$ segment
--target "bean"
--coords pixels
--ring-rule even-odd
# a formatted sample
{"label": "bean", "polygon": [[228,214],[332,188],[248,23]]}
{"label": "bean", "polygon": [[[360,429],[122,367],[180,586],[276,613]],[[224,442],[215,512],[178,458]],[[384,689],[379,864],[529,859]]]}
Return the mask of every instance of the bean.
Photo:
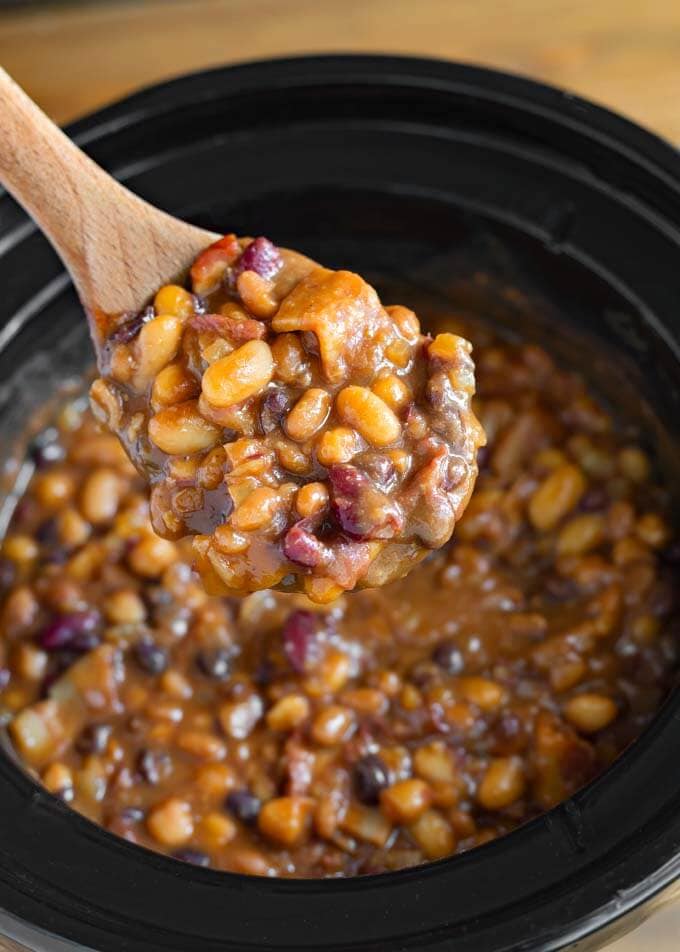
{"label": "bean", "polygon": [[35,561],[40,553],[40,548],[38,544],[31,536],[22,534],[16,534],[5,537],[2,548],[3,555],[17,566],[28,566]]}
{"label": "bean", "polygon": [[385,847],[392,833],[392,825],[388,818],[377,809],[352,803],[347,810],[340,824],[342,830],[359,839],[380,848]]}
{"label": "bean", "polygon": [[226,798],[226,807],[235,817],[243,823],[249,825],[255,822],[258,818],[261,807],[260,799],[247,789],[233,790]]}
{"label": "bean", "polygon": [[465,666],[465,660],[461,651],[455,642],[447,640],[439,644],[435,649],[432,655],[432,660],[447,673],[453,675],[461,673]]}
{"label": "bean", "polygon": [[317,441],[315,449],[317,458],[320,464],[327,467],[337,464],[350,462],[355,455],[360,451],[361,447],[357,433],[352,429],[345,427],[337,427],[325,431]]}
{"label": "bean", "polygon": [[421,332],[420,323],[415,313],[408,308],[400,305],[391,305],[385,309],[397,326],[401,334],[412,343],[416,342]]}
{"label": "bean", "polygon": [[218,710],[218,719],[225,734],[232,739],[243,740],[250,734],[263,715],[263,703],[258,694],[253,694],[243,701],[227,702],[222,704]]}
{"label": "bean", "polygon": [[313,602],[320,605],[332,604],[343,593],[344,589],[330,578],[314,576],[303,576],[303,586],[306,596]]}
{"label": "bean", "polygon": [[582,555],[600,546],[605,539],[605,519],[602,514],[593,512],[576,516],[571,519],[562,527],[557,540],[557,555]]}
{"label": "bean", "polygon": [[245,306],[254,316],[265,320],[273,317],[278,308],[278,303],[273,294],[273,285],[271,281],[252,270],[246,270],[237,277],[237,290]]}
{"label": "bean", "polygon": [[166,365],[175,358],[180,345],[183,329],[181,318],[171,315],[162,315],[144,324],[135,342],[136,368],[133,378],[133,383],[138,390],[143,390]]}
{"label": "bean", "polygon": [[[146,748],[139,752],[136,762],[136,768],[139,774],[145,782],[153,786],[156,786],[169,777],[172,771],[172,762],[168,753],[161,750],[154,750]],[[151,732],[147,739],[156,739],[160,740],[160,738],[152,738]],[[170,725],[159,725],[165,728]]]}
{"label": "bean", "polygon": [[102,754],[106,751],[112,731],[112,727],[107,724],[99,723],[101,724],[91,724],[85,727],[79,736],[74,746],[78,752],[84,754]]}
{"label": "bean", "polygon": [[304,442],[312,437],[326,421],[331,407],[331,397],[326,391],[318,388],[311,388],[303,394],[289,413],[285,422],[285,428],[289,437],[299,442]]}
{"label": "bean", "polygon": [[423,780],[415,778],[401,781],[382,791],[380,798],[380,805],[383,812],[388,818],[394,822],[402,824],[411,824],[419,818],[430,805],[432,798],[431,788]]}
{"label": "bean", "polygon": [[149,535],[140,540],[131,550],[128,556],[128,561],[133,571],[139,576],[150,579],[159,578],[168,567],[179,558],[177,547],[172,542],[153,535]]}
{"label": "bean", "polygon": [[227,648],[216,648],[211,650],[205,649],[199,652],[197,656],[197,662],[198,666],[203,673],[209,677],[217,681],[224,681],[228,680],[232,672],[234,657],[234,651]]}
{"label": "bean", "polygon": [[158,411],[149,421],[148,429],[149,437],[156,446],[167,454],[180,456],[189,455],[210,449],[218,443],[223,429],[201,417],[196,401],[190,400],[178,405]]}
{"label": "bean", "polygon": [[618,707],[612,699],[604,695],[593,692],[586,692],[575,696],[568,701],[564,708],[565,717],[579,731],[586,734],[596,733],[610,724],[616,717],[618,713]]}
{"label": "bean", "polygon": [[216,799],[225,797],[227,793],[235,787],[236,779],[233,769],[225,764],[208,764],[199,768],[195,775],[195,783],[200,792],[206,796]]}
{"label": "bean", "polygon": [[198,396],[200,388],[195,377],[181,363],[172,363],[164,367],[156,377],[153,384],[151,397],[153,408],[161,408],[184,402]]}
{"label": "bean", "polygon": [[382,399],[385,404],[396,413],[402,410],[411,403],[413,399],[413,395],[409,387],[400,377],[395,374],[390,374],[381,377],[373,384],[371,389],[375,395]]}
{"label": "bean", "polygon": [[311,373],[306,353],[297,334],[293,333],[283,333],[276,336],[272,343],[271,347],[275,368],[275,377],[282,382],[291,386],[307,387],[311,379]]}
{"label": "bean", "polygon": [[341,702],[351,708],[358,713],[366,715],[381,715],[387,712],[389,705],[387,697],[380,691],[373,688],[364,687],[353,689],[345,690],[340,697]]}
{"label": "bean", "polygon": [[331,705],[320,712],[312,723],[311,732],[312,739],[322,746],[333,746],[341,743],[348,739],[354,731],[356,726],[354,712],[349,709],[336,705]]}
{"label": "bean", "polygon": [[203,844],[213,849],[223,847],[234,839],[237,833],[237,828],[235,823],[228,817],[221,813],[216,812],[212,812],[205,815],[201,821],[199,828],[199,835]]}
{"label": "bean", "polygon": [[188,848],[175,851],[172,855],[174,859],[188,864],[205,868],[210,866],[210,857],[205,853],[199,850],[192,848]]}
{"label": "bean", "polygon": [[353,770],[353,777],[354,791],[357,797],[362,803],[370,805],[378,804],[381,791],[388,787],[390,780],[388,768],[382,759],[374,754],[369,754],[357,761]]}
{"label": "bean", "polygon": [[401,433],[401,426],[395,414],[383,400],[366,387],[350,386],[341,390],[336,399],[337,412],[342,422],[352,427],[372,445],[382,447],[394,442],[398,439]]}
{"label": "bean", "polygon": [[190,840],[194,831],[194,822],[191,807],[189,803],[177,797],[172,797],[153,809],[147,817],[147,826],[150,834],[157,842],[165,846],[181,846]]}
{"label": "bean", "polygon": [[19,677],[27,680],[40,681],[45,675],[49,659],[47,653],[26,642],[19,642],[12,653],[11,666],[13,672]]}
{"label": "bean", "polygon": [[226,746],[216,735],[205,732],[185,730],[177,733],[176,744],[180,749],[202,760],[209,761],[220,761],[226,757]]}
{"label": "bean", "polygon": [[413,352],[412,344],[402,339],[397,339],[388,344],[385,350],[385,355],[397,368],[404,369],[409,365]]}
{"label": "bean", "polygon": [[264,877],[270,877],[276,874],[276,869],[267,859],[262,853],[256,850],[243,847],[237,848],[232,847],[229,857],[229,863],[228,868],[233,871],[239,873]]}
{"label": "bean", "polygon": [[80,500],[80,508],[83,515],[93,526],[101,525],[111,522],[117,513],[120,503],[123,488],[120,479],[115,471],[107,468],[97,468],[87,479],[82,490]]}
{"label": "bean", "polygon": [[68,548],[76,548],[84,544],[90,536],[92,529],[90,525],[80,514],[75,508],[69,508],[61,511],[56,517],[56,525],[59,538],[62,544]]}
{"label": "bean", "polygon": [[456,362],[460,359],[461,349],[464,344],[463,340],[458,336],[449,332],[445,332],[437,335],[428,347],[428,358],[433,359],[440,360],[444,362]]}
{"label": "bean", "polygon": [[329,495],[328,490],[324,483],[318,482],[312,482],[303,486],[298,490],[295,501],[295,506],[300,516],[304,518],[309,518],[316,515],[326,509],[329,499]]}
{"label": "bean", "polygon": [[141,597],[133,589],[122,589],[108,595],[103,602],[103,607],[107,620],[112,624],[130,625],[142,623],[147,617],[146,607]]}
{"label": "bean", "polygon": [[274,367],[272,353],[268,344],[260,340],[253,340],[247,342],[227,356],[215,362],[204,373],[202,381],[202,392],[209,404],[218,408],[231,406],[241,402],[263,391],[272,378]]}
{"label": "bean", "polygon": [[194,311],[194,299],[192,294],[183,287],[176,285],[165,285],[159,289],[154,298],[154,308],[157,315],[171,315],[186,318],[192,315]]}
{"label": "bean", "polygon": [[415,772],[423,779],[432,784],[453,784],[459,776],[450,752],[443,743],[435,741],[417,748],[413,756],[413,764]]}
{"label": "bean", "polygon": [[662,549],[667,545],[670,539],[670,528],[667,523],[662,517],[655,513],[648,513],[641,516],[637,521],[635,527],[635,531],[639,539],[648,546],[653,549]]}
{"label": "bean", "polygon": [[73,786],[73,775],[71,770],[67,765],[57,761],[51,764],[45,771],[42,776],[42,782],[46,789],[50,792],[66,801],[72,800],[74,795]]}
{"label": "bean", "polygon": [[618,465],[622,474],[633,482],[642,485],[648,480],[650,476],[651,468],[649,460],[645,453],[639,447],[625,447],[619,451],[618,458]]}
{"label": "bean", "polygon": [[282,500],[278,492],[268,487],[259,487],[254,490],[237,506],[231,517],[231,525],[237,532],[244,531],[252,531],[261,529],[271,523],[277,510],[282,505]]}
{"label": "bean", "polygon": [[297,796],[286,796],[271,800],[262,807],[258,819],[258,825],[260,832],[270,839],[279,844],[290,847],[298,844],[307,836],[313,803],[307,799]]}
{"label": "bean", "polygon": [[577,504],[586,489],[586,481],[580,469],[575,464],[565,464],[552,471],[533,494],[529,502],[529,517],[534,527],[541,531],[547,531],[554,528]]}
{"label": "bean", "polygon": [[431,809],[425,811],[409,828],[409,833],[422,849],[428,859],[433,860],[439,859],[449,855],[455,850],[456,840],[455,835],[450,824],[439,811]]}
{"label": "bean", "polygon": [[310,715],[310,703],[304,695],[296,694],[291,694],[280,699],[269,711],[266,718],[268,727],[273,730],[284,732],[290,731],[301,725]]}
{"label": "bean", "polygon": [[147,636],[138,641],[134,647],[134,655],[137,662],[142,669],[148,673],[153,674],[159,674],[165,671],[169,662],[168,652],[163,646],[159,645],[149,637]]}
{"label": "bean", "polygon": [[477,800],[486,809],[494,811],[504,809],[521,798],[525,791],[526,783],[521,759],[514,757],[501,757],[491,761],[477,792]]}
{"label": "bean", "polygon": [[52,510],[60,508],[74,497],[76,490],[75,478],[67,471],[56,469],[39,476],[34,482],[34,492],[37,500],[45,509]]}
{"label": "bean", "polygon": [[190,680],[180,671],[176,669],[171,669],[164,672],[160,681],[160,687],[168,695],[176,700],[189,700],[193,695],[193,688]]}
{"label": "bean", "polygon": [[464,699],[474,704],[482,710],[489,712],[499,707],[505,699],[505,690],[499,683],[487,678],[472,676],[458,679],[456,683],[456,689]]}

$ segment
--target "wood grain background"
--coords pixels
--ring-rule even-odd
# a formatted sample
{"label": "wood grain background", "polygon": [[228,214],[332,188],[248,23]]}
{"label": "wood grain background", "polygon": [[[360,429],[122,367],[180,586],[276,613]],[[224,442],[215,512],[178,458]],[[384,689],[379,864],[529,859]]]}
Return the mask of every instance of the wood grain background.
{"label": "wood grain background", "polygon": [[56,120],[66,121],[140,86],[189,70],[239,59],[306,52],[362,50],[417,53],[489,64],[542,78],[602,102],[680,143],[680,0],[192,0],[39,5],[0,15],[0,61]]}
{"label": "wood grain background", "polygon": [[[63,123],[144,85],[198,68],[251,58],[325,51],[374,51],[440,56],[495,66],[546,80],[607,105],[680,144],[680,0],[190,0],[126,2],[38,4],[0,13],[0,62],[54,118]],[[671,904],[634,933],[610,946],[609,952],[680,952],[680,905]],[[0,952],[18,948],[0,941]]]}

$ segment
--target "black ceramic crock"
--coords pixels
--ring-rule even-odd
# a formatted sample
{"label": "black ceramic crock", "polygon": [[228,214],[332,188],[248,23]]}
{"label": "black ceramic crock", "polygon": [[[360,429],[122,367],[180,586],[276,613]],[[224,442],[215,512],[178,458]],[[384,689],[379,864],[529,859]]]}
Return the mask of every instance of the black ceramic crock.
{"label": "black ceramic crock", "polygon": [[[333,265],[361,269],[406,304],[478,307],[507,330],[549,341],[564,359],[578,364],[605,396],[642,424],[661,467],[672,474],[680,415],[680,157],[659,139],[599,107],[531,81],[474,67],[427,60],[371,56],[339,56],[254,63],[192,75],[140,93],[72,126],[71,133],[92,156],[149,201],[214,230],[262,233]],[[343,881],[276,881],[196,869],[126,843],[89,823],[35,785],[5,754],[0,757],[0,929],[32,949],[50,952],[84,947],[109,952],[257,952],[447,950],[485,952],[597,947],[639,919],[641,908],[670,887],[680,872],[680,695],[674,694],[642,737],[604,775],[568,802],[510,835],[458,857],[400,872]],[[0,428],[5,454],[32,405],[81,365],[87,350],[81,315],[61,265],[45,239],[6,195],[0,196]],[[20,469],[4,475],[21,483],[26,474]]]}

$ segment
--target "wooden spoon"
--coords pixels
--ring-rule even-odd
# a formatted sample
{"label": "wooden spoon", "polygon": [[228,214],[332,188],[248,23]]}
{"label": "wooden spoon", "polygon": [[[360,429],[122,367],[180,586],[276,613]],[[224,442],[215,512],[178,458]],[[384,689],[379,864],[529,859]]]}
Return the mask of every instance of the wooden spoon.
{"label": "wooden spoon", "polygon": [[[87,315],[96,349],[100,349],[118,315],[141,310],[163,284],[182,280],[195,256],[220,236],[177,219],[145,202],[107,174],[69,139],[0,67],[0,181],[47,235],[69,271]],[[286,252],[287,263],[307,260],[293,252]]]}

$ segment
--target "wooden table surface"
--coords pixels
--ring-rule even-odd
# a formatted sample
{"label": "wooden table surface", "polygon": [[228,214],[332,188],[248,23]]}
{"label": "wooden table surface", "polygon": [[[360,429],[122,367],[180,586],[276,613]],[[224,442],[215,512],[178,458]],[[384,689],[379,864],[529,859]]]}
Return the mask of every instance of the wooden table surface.
{"label": "wooden table surface", "polygon": [[[544,79],[609,106],[680,144],[680,0],[341,0],[148,0],[135,2],[37,4],[0,13],[0,62],[54,118],[63,123],[144,85],[198,68],[251,58],[323,51],[372,51],[431,55],[486,64]],[[609,952],[676,952],[680,949],[680,906],[671,905],[635,932],[610,946]]]}

